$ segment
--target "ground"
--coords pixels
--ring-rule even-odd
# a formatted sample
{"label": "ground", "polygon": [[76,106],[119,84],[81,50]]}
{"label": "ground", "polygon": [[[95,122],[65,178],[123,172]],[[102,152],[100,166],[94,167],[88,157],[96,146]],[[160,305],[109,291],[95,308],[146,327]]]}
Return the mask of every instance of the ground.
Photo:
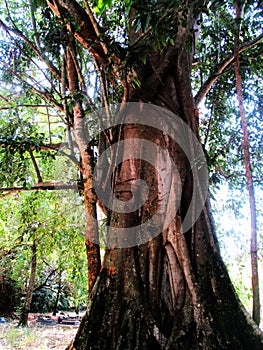
{"label": "ground", "polygon": [[64,350],[66,347],[74,337],[77,331],[78,326],[64,326],[59,325],[53,326],[40,326],[36,321],[37,315],[30,315],[30,320],[28,328],[16,328],[17,320],[10,322],[6,324],[0,324],[0,350],[49,350],[53,349],[60,350]]}

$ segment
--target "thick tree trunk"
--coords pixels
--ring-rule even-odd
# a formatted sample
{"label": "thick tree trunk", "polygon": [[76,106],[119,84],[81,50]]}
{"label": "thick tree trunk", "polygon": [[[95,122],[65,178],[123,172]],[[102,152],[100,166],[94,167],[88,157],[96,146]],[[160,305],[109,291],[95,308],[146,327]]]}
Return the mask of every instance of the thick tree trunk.
{"label": "thick tree trunk", "polygon": [[[205,210],[192,231],[184,235],[181,231],[181,218],[179,214],[163,233],[149,242],[137,247],[117,249],[108,249],[103,268],[92,294],[88,311],[82,323],[74,342],[74,349],[220,349],[262,349],[262,343],[252,324],[246,317],[229,279],[226,269],[220,257],[218,247]],[[127,164],[125,164],[125,174],[123,174],[123,184],[127,183]],[[129,219],[124,216],[120,221],[128,223]]]}
{"label": "thick tree trunk", "polygon": [[[120,167],[114,185],[114,191],[117,198],[126,201],[132,197],[131,186],[136,178],[144,179],[149,186],[148,202],[142,206],[142,210],[130,214],[112,214],[111,219],[112,225],[126,227],[141,223],[157,210],[164,190],[174,197],[178,196],[178,182],[181,181],[182,191],[181,201],[177,214],[166,229],[158,236],[146,243],[131,248],[109,248],[106,252],[102,270],[91,294],[87,313],[83,320],[73,343],[69,348],[78,350],[113,349],[182,349],[186,350],[203,349],[237,349],[261,349],[263,344],[261,333],[246,314],[235,292],[221,258],[215,235],[208,202],[192,229],[183,234],[182,222],[189,207],[192,195],[192,182],[191,167],[184,153],[175,141],[168,138],[160,131],[152,128],[126,124],[123,128],[121,136],[123,140],[144,138],[165,148],[176,165],[179,177],[172,178],[168,168],[159,155],[155,156],[155,164],[150,165],[138,160],[125,160]],[[189,67],[189,54],[183,50],[175,53],[174,58],[178,67],[163,73],[161,86],[156,87],[156,93],[151,96],[153,103],[176,112],[195,132],[197,127],[194,112],[194,105],[191,93]],[[151,166],[155,169],[166,169],[163,183],[158,183],[157,177],[152,170]],[[138,91],[139,99],[149,97],[149,90]],[[171,135],[172,125],[166,125]]]}
{"label": "thick tree trunk", "polygon": [[18,326],[22,326],[24,327],[28,326],[28,317],[30,309],[33,293],[36,274],[37,262],[37,243],[35,238],[32,245],[31,269],[30,274],[29,283],[27,287],[25,301],[21,311],[20,317],[19,321]]}

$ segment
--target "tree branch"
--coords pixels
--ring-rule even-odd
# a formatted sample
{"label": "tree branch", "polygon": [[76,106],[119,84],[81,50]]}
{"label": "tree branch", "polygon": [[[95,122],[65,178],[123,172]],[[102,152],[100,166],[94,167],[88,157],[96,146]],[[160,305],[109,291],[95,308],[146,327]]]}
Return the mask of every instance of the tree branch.
{"label": "tree branch", "polygon": [[30,10],[30,14],[31,22],[34,34],[34,38],[37,49],[41,52],[41,49],[39,39],[39,34],[37,32],[37,28],[35,15],[33,6],[33,2],[34,1],[30,0],[30,5],[29,3]]}
{"label": "tree branch", "polygon": [[[101,38],[98,37],[89,16],[83,8],[74,0],[47,0],[47,4],[57,17],[59,17],[69,30],[81,44],[91,52],[93,56],[101,62],[106,60],[104,51],[103,46],[101,43]],[[74,18],[74,26],[69,20],[70,18]]]}
{"label": "tree branch", "polygon": [[0,198],[6,197],[13,194],[28,191],[37,191],[42,190],[40,191],[53,190],[83,190],[83,187],[77,184],[73,185],[69,185],[65,183],[61,182],[57,182],[53,181],[55,182],[43,182],[35,185],[30,188],[18,187],[12,187],[0,188]]}
{"label": "tree branch", "polygon": [[[53,150],[55,151],[65,149],[70,149],[69,143],[67,142],[61,142],[63,143],[51,144],[53,143],[46,144],[42,144],[37,148],[40,150]],[[4,143],[0,145],[0,147],[5,148],[6,146],[6,144]],[[36,148],[33,146],[32,145],[31,150],[33,150]],[[16,145],[12,140],[12,145],[16,146]],[[74,141],[74,147],[77,147],[76,143]],[[21,144],[17,143],[17,147],[19,147],[19,145]]]}
{"label": "tree branch", "polygon": [[[212,86],[230,64],[232,64],[236,57],[236,52],[234,52],[234,53],[224,60],[210,76],[204,83],[200,89],[199,90],[195,97],[195,102],[197,108],[201,102],[205,97],[211,88]],[[263,34],[261,34],[261,35],[253,40],[248,42],[241,46],[240,46],[238,54],[242,53],[244,51],[254,46],[260,42],[263,38]]]}
{"label": "tree branch", "polygon": [[[252,309],[253,307],[252,314],[253,319],[258,326],[260,323],[260,304],[259,281],[258,261],[257,250],[258,249],[257,242],[257,215],[255,193],[253,179],[249,141],[248,124],[245,113],[243,94],[241,73],[239,55],[240,27],[239,27],[235,36],[235,54],[236,52],[235,69],[237,95],[239,110],[241,121],[241,127],[243,135],[244,162],[245,168],[245,174],[249,197],[250,211],[250,231],[251,236],[250,241],[250,248],[251,270],[252,274],[251,278],[252,286]],[[242,6],[240,0],[235,0],[236,14],[236,19],[238,20],[242,19],[244,7],[244,3]]]}
{"label": "tree branch", "polygon": [[[46,90],[42,91],[39,90],[34,87],[20,76],[19,72],[16,72],[11,69],[10,68],[6,63],[3,62],[1,63],[5,65],[7,71],[15,77],[33,93],[38,95],[39,96],[45,101],[53,105],[60,111],[63,113],[64,113],[64,109],[62,105],[57,102],[54,98],[51,93]],[[40,84],[38,83],[37,83],[38,85]],[[64,119],[63,122],[65,122]]]}
{"label": "tree branch", "polygon": [[22,39],[23,41],[29,45],[29,46],[33,51],[47,66],[50,72],[60,81],[60,76],[59,72],[53,64],[44,56],[28,38],[17,28],[12,28],[8,27],[0,18],[0,27],[2,27],[6,32],[10,34],[10,32],[11,32]]}
{"label": "tree branch", "polygon": [[[47,3],[51,10],[60,18],[62,23],[64,23],[68,31],[72,33],[79,43],[84,47],[89,50],[93,57],[93,59],[102,64],[107,64],[110,58],[110,63],[113,67],[113,73],[121,82],[124,87],[125,85],[125,80],[121,75],[119,70],[121,63],[120,55],[116,55],[116,52],[123,52],[124,50],[116,41],[105,34],[103,32],[99,27],[87,3],[86,4],[87,13],[77,1],[73,0],[47,0]],[[74,17],[74,23],[69,20]]]}
{"label": "tree branch", "polygon": [[34,291],[37,291],[44,287],[48,286],[47,285],[48,280],[49,280],[54,273],[57,273],[55,272],[59,269],[57,268],[53,270],[52,270],[49,274],[41,284],[35,288],[34,287]]}
{"label": "tree branch", "polygon": [[[88,15],[90,19],[91,23],[93,26],[95,32],[98,38],[102,37],[101,36],[101,33],[99,29],[99,27],[96,21],[88,3],[86,0],[84,0],[85,7]],[[102,41],[101,40],[101,45],[105,55],[109,54],[108,53],[108,50],[104,42]]]}
{"label": "tree branch", "polygon": [[[74,154],[69,154],[63,151],[63,149],[67,149],[71,151],[73,147],[77,147],[76,143],[74,142],[73,141],[71,147],[69,143],[63,142],[64,143],[52,144],[43,144],[37,147],[33,145],[29,148],[29,152],[35,150],[35,149],[40,150],[51,150],[58,151],[60,155],[64,156],[70,159],[77,167],[82,172],[82,168],[79,162]],[[13,149],[21,147],[21,144],[12,142],[12,147]],[[0,148],[4,148],[11,144],[5,143],[1,143]]]}
{"label": "tree branch", "polygon": [[29,150],[29,153],[34,167],[37,177],[38,183],[42,183],[43,182],[41,174],[37,163],[32,150]]}

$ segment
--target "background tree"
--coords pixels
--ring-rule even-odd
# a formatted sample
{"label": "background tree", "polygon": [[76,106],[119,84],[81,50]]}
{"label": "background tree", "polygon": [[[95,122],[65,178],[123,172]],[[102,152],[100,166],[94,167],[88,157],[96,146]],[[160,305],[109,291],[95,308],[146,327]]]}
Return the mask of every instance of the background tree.
{"label": "background tree", "polygon": [[[69,158],[74,160],[82,173],[84,184],[84,198],[86,213],[96,218],[96,196],[93,186],[93,148],[85,139],[86,124],[90,133],[94,130],[88,112],[101,104],[110,112],[109,102],[146,102],[163,107],[179,116],[192,130],[195,135],[199,135],[198,106],[203,98],[209,94],[216,96],[221,110],[225,110],[222,100],[218,99],[221,94],[231,91],[233,83],[225,84],[225,74],[231,75],[235,57],[233,40],[235,28],[232,3],[215,1],[171,2],[148,2],[126,1],[122,3],[100,2],[96,8],[96,16],[87,2],[54,0],[42,5],[20,6],[18,15],[17,4],[10,2],[9,7],[5,12],[7,18],[1,25],[5,32],[10,54],[5,56],[7,45],[3,43],[2,65],[7,83],[34,94],[58,110],[69,131],[69,142],[71,133],[81,154],[78,160],[71,152]],[[89,266],[90,303],[87,315],[83,320],[73,345],[77,349],[163,348],[202,349],[260,349],[262,345],[262,335],[244,311],[235,293],[221,258],[208,202],[193,228],[184,234],[181,225],[191,202],[193,170],[182,150],[176,142],[166,138],[162,132],[137,125],[130,127],[124,124],[122,128],[106,131],[100,138],[100,152],[117,141],[143,137],[167,150],[177,167],[181,181],[184,185],[178,212],[168,228],[153,240],[139,246],[122,249],[111,247],[106,250],[102,270],[99,251],[99,236],[97,223],[87,220],[86,231],[86,242]],[[149,165],[127,159],[117,168],[112,186],[117,197],[124,201],[132,197],[131,180],[142,177],[149,185],[149,199],[152,212],[156,211],[161,200],[158,190],[161,186]],[[248,53],[257,57],[257,70],[262,68],[260,59],[262,34],[257,34],[258,22],[262,15],[259,5],[247,2],[246,9],[247,18],[255,18],[253,29],[244,31],[244,42],[239,51],[248,59]],[[209,30],[208,45],[199,50],[200,59],[197,63],[200,72],[199,89],[194,100],[191,74],[197,75],[193,68],[194,49],[198,49],[198,27],[203,18],[202,34]],[[107,212],[109,224],[129,228],[132,221],[139,224],[148,218],[149,210],[147,201],[139,212],[131,216]],[[165,185],[168,193],[176,197],[177,193],[167,169]],[[220,157],[208,157],[209,166],[220,166]],[[211,128],[211,120],[205,132],[212,139],[219,131]],[[221,150],[225,150],[230,142],[221,136]],[[163,164],[158,156],[152,168],[159,169]],[[207,57],[200,54],[207,48],[212,49]],[[208,149],[208,156],[213,155],[214,148]],[[213,34],[222,32],[227,35],[219,37]],[[175,126],[171,124],[165,126],[172,130]],[[210,90],[216,82],[218,89]],[[231,99],[226,103],[227,109],[231,103]],[[90,93],[87,87],[94,86]],[[21,10],[24,15],[21,22]],[[87,115],[87,124],[83,121]]]}
{"label": "background tree", "polygon": [[25,300],[21,312],[20,316],[19,325],[23,326],[27,326],[28,322],[28,317],[30,310],[36,276],[37,264],[37,256],[38,244],[37,229],[39,225],[39,222],[35,221],[36,213],[36,199],[34,192],[30,198],[30,202],[26,202],[21,214],[22,218],[22,227],[23,232],[19,239],[19,240],[24,241],[26,235],[28,235],[27,241],[31,243],[27,243],[30,247],[31,252],[30,257],[30,269],[29,278],[27,282]]}
{"label": "background tree", "polygon": [[66,196],[61,194],[31,191],[7,197],[1,200],[1,222],[0,226],[1,238],[1,271],[3,276],[11,281],[16,281],[14,293],[18,293],[21,289],[23,294],[14,305],[21,315],[20,325],[26,326],[28,312],[57,312],[58,308],[67,310],[77,304],[86,305],[87,301],[87,291],[86,256],[83,247],[84,242],[83,231],[83,226],[79,225],[79,215],[83,214],[83,209],[78,212],[75,202],[74,209],[74,214],[70,215],[66,206],[69,203],[64,203]]}

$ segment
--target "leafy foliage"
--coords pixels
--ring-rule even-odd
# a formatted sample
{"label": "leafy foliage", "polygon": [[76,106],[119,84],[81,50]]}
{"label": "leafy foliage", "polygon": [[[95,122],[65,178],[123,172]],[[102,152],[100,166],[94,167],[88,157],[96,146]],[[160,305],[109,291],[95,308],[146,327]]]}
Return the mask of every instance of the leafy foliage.
{"label": "leafy foliage", "polygon": [[[61,289],[59,307],[63,307],[68,308],[80,303],[86,303],[87,278],[86,273],[86,255],[82,233],[82,227],[80,224],[71,226],[73,222],[71,217],[68,213],[69,209],[61,201],[63,197],[57,197],[54,193],[50,193],[30,192],[32,193],[22,193],[14,197],[9,197],[5,202],[1,201],[1,210],[0,235],[2,251],[1,256],[1,270],[3,274],[11,279],[16,281],[17,287],[25,290],[29,272],[30,254],[30,246],[33,238],[37,236],[38,246],[38,258],[37,275],[36,279],[32,310],[36,310],[37,307],[44,312],[53,308],[59,285]],[[48,300],[44,307],[41,296]]]}

